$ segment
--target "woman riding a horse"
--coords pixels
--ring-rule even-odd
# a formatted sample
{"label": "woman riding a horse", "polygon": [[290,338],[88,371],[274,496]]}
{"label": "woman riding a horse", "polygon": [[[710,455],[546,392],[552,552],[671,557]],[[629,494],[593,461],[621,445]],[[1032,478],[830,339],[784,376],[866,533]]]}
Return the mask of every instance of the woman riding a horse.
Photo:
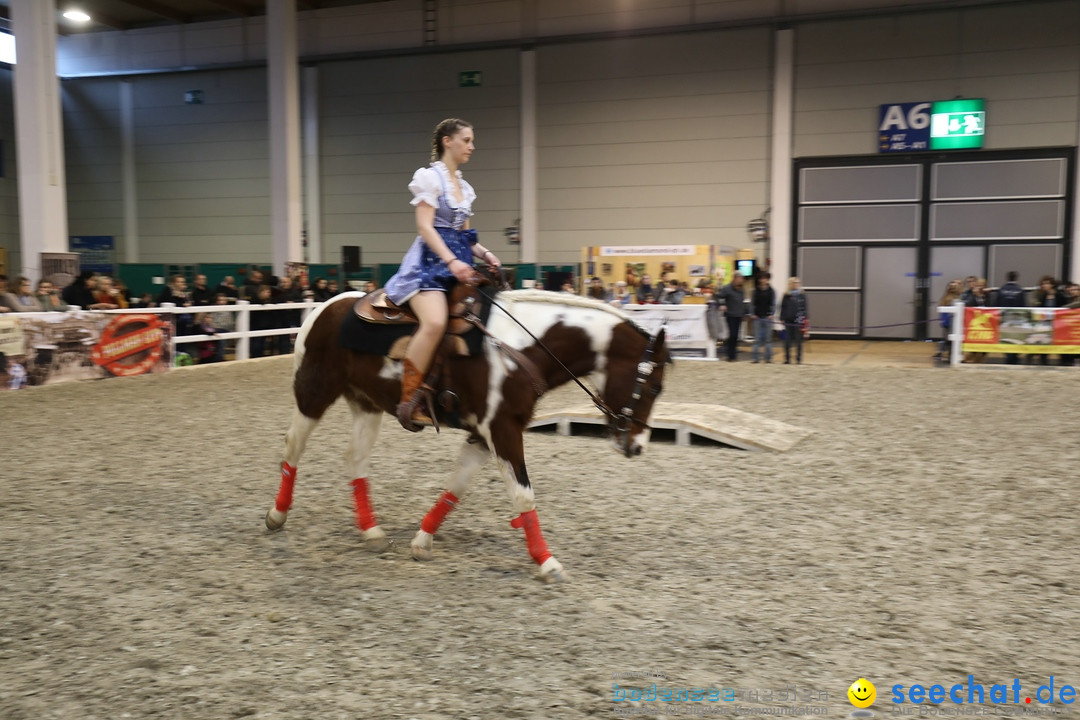
{"label": "woman riding a horse", "polygon": [[397,409],[397,418],[404,428],[415,432],[432,423],[421,403],[421,397],[431,390],[422,385],[438,345],[445,333],[448,320],[447,292],[457,282],[471,282],[474,276],[472,257],[488,263],[493,270],[501,265],[495,254],[477,242],[476,233],[468,227],[476,192],[463,178],[459,166],[468,162],[474,149],[475,132],[465,120],[450,118],[439,123],[433,132],[432,165],[417,170],[408,188],[412,190],[418,236],[408,250],[398,271],[386,284],[386,296],[399,307],[407,302],[419,321],[419,327],[408,346],[403,364],[401,401]]}

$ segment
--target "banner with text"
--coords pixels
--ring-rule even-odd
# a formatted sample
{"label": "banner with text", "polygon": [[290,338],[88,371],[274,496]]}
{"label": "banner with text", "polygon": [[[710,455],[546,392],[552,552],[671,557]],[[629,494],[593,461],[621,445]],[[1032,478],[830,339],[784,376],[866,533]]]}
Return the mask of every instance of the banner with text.
{"label": "banner with text", "polygon": [[1071,354],[1080,353],[1080,309],[1052,308],[982,308],[970,307],[965,309],[965,331],[962,348],[966,352],[1022,353],[1034,354]]}
{"label": "banner with text", "polygon": [[112,314],[88,311],[28,313],[2,319],[0,326],[0,386],[11,389],[62,382],[163,372],[171,366],[171,317],[166,314],[147,313],[131,314]]}

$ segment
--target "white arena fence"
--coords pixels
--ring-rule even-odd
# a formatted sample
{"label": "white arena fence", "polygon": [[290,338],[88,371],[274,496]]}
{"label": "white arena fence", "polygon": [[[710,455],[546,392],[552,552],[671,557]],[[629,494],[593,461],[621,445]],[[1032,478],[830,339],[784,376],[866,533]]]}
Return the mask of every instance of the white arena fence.
{"label": "white arena fence", "polygon": [[315,308],[321,304],[311,300],[300,302],[269,304],[252,304],[245,300],[240,300],[233,304],[200,306],[177,306],[171,303],[166,303],[150,308],[135,308],[99,311],[106,314],[141,314],[152,313],[163,314],[168,313],[174,315],[173,324],[175,330],[175,315],[193,315],[231,312],[236,315],[235,330],[213,334],[179,335],[173,334],[171,341],[174,363],[179,346],[198,342],[236,340],[235,360],[245,360],[250,358],[250,340],[254,338],[296,334],[299,330],[299,326],[251,330],[251,313],[258,312],[301,310],[301,324]]}

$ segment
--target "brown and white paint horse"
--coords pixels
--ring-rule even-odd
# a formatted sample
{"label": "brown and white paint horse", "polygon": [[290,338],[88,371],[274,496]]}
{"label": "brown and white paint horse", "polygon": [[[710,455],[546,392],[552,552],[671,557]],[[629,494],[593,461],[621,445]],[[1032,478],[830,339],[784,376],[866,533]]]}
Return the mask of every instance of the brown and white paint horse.
{"label": "brown and white paint horse", "polygon": [[[534,290],[499,292],[487,324],[492,336],[520,352],[535,366],[534,373],[486,340],[482,355],[448,357],[443,378],[451,377],[461,424],[468,434],[445,490],[424,518],[410,546],[413,558],[430,560],[434,533],[466,492],[470,482],[492,453],[496,458],[516,514],[511,526],[524,529],[529,552],[546,582],[564,579],[563,567],[547,548],[537,519],[534,491],[526,469],[523,437],[538,398],[537,373],[548,389],[564,384],[574,377],[594,376],[617,449],[628,456],[641,454],[649,439],[648,417],[661,386],[668,357],[662,329],[654,338],[633,323],[623,311],[586,298]],[[346,459],[355,501],[356,522],[368,547],[383,551],[388,545],[386,533],[378,524],[368,493],[371,454],[385,413],[393,415],[400,396],[401,362],[344,349],[339,342],[342,324],[359,294],[349,292],[319,307],[304,323],[296,340],[294,390],[297,407],[287,434],[279,494],[266,516],[266,526],[274,531],[284,524],[291,505],[297,466],[309,437],[326,410],[338,397],[345,397],[353,414],[353,431]],[[550,352],[544,350],[521,326],[540,339]]]}

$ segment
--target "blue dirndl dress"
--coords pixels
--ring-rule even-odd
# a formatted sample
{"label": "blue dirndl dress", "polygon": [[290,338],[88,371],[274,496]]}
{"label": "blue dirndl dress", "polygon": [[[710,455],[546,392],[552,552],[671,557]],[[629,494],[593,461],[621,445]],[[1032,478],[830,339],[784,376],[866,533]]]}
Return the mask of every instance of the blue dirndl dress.
{"label": "blue dirndl dress", "polygon": [[[461,230],[472,213],[471,206],[476,196],[474,191],[457,172],[464,199],[459,205],[450,196],[449,170],[440,160],[426,168],[418,169],[409,187],[413,194],[412,206],[424,201],[435,208],[434,228],[457,258],[472,266],[473,260],[471,246],[478,241],[475,230]],[[397,273],[387,281],[385,288],[387,296],[399,306],[421,291],[447,291],[456,281],[453,274],[439,256],[432,251],[422,237],[417,236],[405,255]]]}

